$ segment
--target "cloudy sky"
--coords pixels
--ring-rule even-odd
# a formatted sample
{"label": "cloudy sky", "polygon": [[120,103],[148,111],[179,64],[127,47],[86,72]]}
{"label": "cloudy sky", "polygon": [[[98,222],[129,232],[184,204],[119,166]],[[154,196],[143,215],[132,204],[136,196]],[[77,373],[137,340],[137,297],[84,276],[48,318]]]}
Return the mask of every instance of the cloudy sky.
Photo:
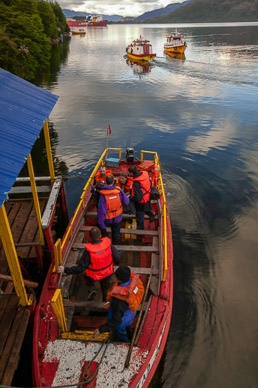
{"label": "cloudy sky", "polygon": [[64,8],[77,11],[93,13],[94,14],[102,14],[111,15],[115,14],[125,16],[139,16],[145,12],[164,7],[169,4],[176,3],[181,3],[185,0],[103,0],[57,0],[61,7]]}

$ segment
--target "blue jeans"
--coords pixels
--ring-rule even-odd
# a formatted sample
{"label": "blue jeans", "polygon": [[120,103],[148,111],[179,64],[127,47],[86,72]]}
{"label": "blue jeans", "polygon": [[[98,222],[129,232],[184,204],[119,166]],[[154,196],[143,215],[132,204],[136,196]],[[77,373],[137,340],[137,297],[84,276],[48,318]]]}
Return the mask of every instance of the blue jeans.
{"label": "blue jeans", "polygon": [[[136,312],[133,314],[128,306],[127,310],[125,312],[120,325],[116,326],[116,327],[113,332],[114,340],[122,342],[129,342],[128,335],[128,330],[127,328],[131,325],[136,314]],[[108,311],[108,315],[107,319],[110,320],[112,317],[112,308],[110,307]]]}

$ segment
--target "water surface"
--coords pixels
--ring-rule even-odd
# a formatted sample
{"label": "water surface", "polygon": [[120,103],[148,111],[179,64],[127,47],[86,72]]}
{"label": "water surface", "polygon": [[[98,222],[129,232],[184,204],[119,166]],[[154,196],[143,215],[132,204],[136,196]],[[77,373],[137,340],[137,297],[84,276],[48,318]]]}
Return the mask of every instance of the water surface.
{"label": "water surface", "polygon": [[[48,75],[41,85],[59,96],[59,100],[50,117],[59,138],[56,155],[68,165],[70,178],[66,185],[71,215],[76,206],[85,181],[106,145],[106,129],[109,122],[112,132],[109,141],[110,147],[134,147],[139,158],[141,149],[152,150],[159,152],[167,195],[174,240],[174,301],[172,321],[166,349],[151,386],[175,387],[179,388],[258,387],[257,352],[258,336],[257,287],[258,171],[258,23],[211,25],[178,25],[178,30],[184,34],[188,45],[184,59],[166,57],[162,51],[167,34],[173,33],[176,25],[110,25],[106,28],[88,28],[86,36],[72,36],[68,53],[59,70]],[[149,66],[140,66],[126,61],[124,57],[126,45],[141,35],[150,40],[158,57]]]}

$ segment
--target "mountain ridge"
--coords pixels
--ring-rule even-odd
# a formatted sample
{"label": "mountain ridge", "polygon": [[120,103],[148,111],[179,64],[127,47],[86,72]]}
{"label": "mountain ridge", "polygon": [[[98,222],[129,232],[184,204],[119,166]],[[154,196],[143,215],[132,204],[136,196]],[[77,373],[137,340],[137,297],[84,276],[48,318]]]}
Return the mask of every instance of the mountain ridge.
{"label": "mountain ridge", "polygon": [[144,20],[143,23],[168,23],[181,22],[185,23],[204,22],[231,22],[258,21],[258,0],[193,0],[188,4],[174,11],[169,15],[153,17],[149,19]]}

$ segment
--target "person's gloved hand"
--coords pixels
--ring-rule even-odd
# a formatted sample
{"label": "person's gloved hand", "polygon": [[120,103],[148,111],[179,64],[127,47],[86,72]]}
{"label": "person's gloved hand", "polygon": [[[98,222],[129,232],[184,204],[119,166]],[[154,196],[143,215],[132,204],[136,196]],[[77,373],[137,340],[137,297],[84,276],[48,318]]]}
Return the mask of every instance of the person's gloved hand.
{"label": "person's gloved hand", "polygon": [[107,230],[105,229],[101,229],[101,233],[102,237],[107,237],[108,235]]}

